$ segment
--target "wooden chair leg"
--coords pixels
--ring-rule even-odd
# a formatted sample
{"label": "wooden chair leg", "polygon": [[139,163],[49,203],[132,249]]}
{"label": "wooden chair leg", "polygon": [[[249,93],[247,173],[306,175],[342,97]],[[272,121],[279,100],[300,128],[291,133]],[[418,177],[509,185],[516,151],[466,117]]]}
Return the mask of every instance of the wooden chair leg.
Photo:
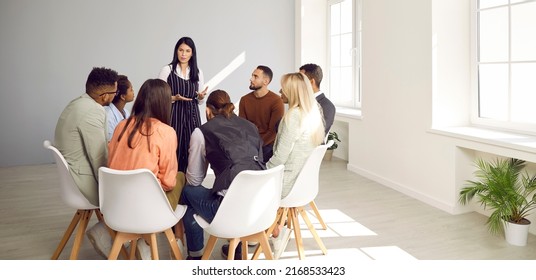
{"label": "wooden chair leg", "polygon": [[[116,232],[107,226],[104,220],[103,214],[101,213],[100,209],[95,209],[95,213],[98,220],[98,221],[103,223],[106,227],[113,241],[115,238]],[[129,255],[124,245],[121,249],[121,254],[123,255],[125,259],[129,259]]]}
{"label": "wooden chair leg", "polygon": [[175,235],[174,235],[172,230],[171,229],[168,229],[164,232],[169,243],[174,257],[175,257],[176,260],[180,260],[184,259],[184,258],[177,244],[177,240]]}
{"label": "wooden chair leg", "polygon": [[229,247],[228,256],[227,260],[234,260],[235,251],[237,247],[239,240],[238,238],[234,238],[230,240]]}
{"label": "wooden chair leg", "polygon": [[130,234],[126,233],[118,232],[115,237],[113,243],[113,244],[108,257],[108,260],[116,260],[122,248],[124,243],[130,240],[130,259],[133,259],[135,255],[136,249],[136,240],[138,236],[139,235]]}
{"label": "wooden chair leg", "polygon": [[[267,237],[271,236],[274,229],[280,225],[284,219],[283,217],[286,216],[287,210],[286,208],[279,208],[276,215],[276,219],[275,219],[273,224],[266,230],[266,233]],[[260,254],[261,246],[256,246],[256,247],[253,254],[252,259],[258,259],[258,258]]]}
{"label": "wooden chair leg", "polygon": [[300,260],[303,260],[305,257],[302,238],[301,233],[299,222],[298,215],[296,208],[293,208],[289,209],[289,218],[292,230],[293,228],[295,237],[296,247],[298,251],[298,255]]}
{"label": "wooden chair leg", "polygon": [[131,240],[130,241],[130,250],[128,256],[128,260],[134,260],[136,259],[137,245],[137,239],[133,239]]}
{"label": "wooden chair leg", "polygon": [[101,213],[100,209],[95,209],[94,212],[95,210],[95,214],[98,220],[99,221],[104,222],[103,214]]}
{"label": "wooden chair leg", "polygon": [[260,233],[259,234],[259,245],[258,247],[262,248],[263,253],[264,253],[266,261],[267,260],[273,260],[273,254],[270,247],[266,233],[262,232]]}
{"label": "wooden chair leg", "polygon": [[319,246],[325,256],[327,254],[327,250],[322,241],[318,235],[309,218],[307,214],[301,206],[299,209],[298,207],[298,211],[304,220],[308,227],[315,240]]}
{"label": "wooden chair leg", "polygon": [[70,257],[71,260],[76,260],[84,237],[87,226],[93,212],[93,210],[84,210],[79,222],[78,228],[75,237],[73,244],[73,246]]}
{"label": "wooden chair leg", "polygon": [[320,214],[318,209],[314,201],[311,201],[310,204],[310,206],[314,212],[317,219],[322,227],[323,230],[326,230],[327,228],[327,226]]}
{"label": "wooden chair leg", "polygon": [[186,244],[185,237],[185,233],[183,221],[182,219],[174,226],[175,238],[181,240],[182,244],[184,245]]}
{"label": "wooden chair leg", "polygon": [[[266,259],[268,260],[272,260],[273,258],[273,254],[270,247],[267,234],[266,231],[262,231],[252,235],[244,237],[241,238],[242,244],[246,244],[245,243],[254,241],[259,243],[256,247],[256,252],[258,252],[256,256],[255,253],[250,260],[257,260],[259,255],[261,251],[264,253]],[[242,253],[244,254],[245,250],[243,248]],[[246,260],[247,258],[247,252],[246,254]]]}
{"label": "wooden chair leg", "polygon": [[66,244],[70,238],[79,221],[84,214],[84,210],[77,210],[72,219],[61,240],[51,258],[51,260],[57,260],[62,252]]}
{"label": "wooden chair leg", "polygon": [[211,235],[208,240],[202,258],[202,260],[208,260],[210,257],[215,246],[215,244],[218,238],[214,236]]}
{"label": "wooden chair leg", "polygon": [[246,240],[244,240],[241,244],[242,249],[241,252],[242,253],[241,258],[243,260],[247,260],[248,258],[248,241]]}
{"label": "wooden chair leg", "polygon": [[[158,246],[157,244],[156,233],[153,233],[149,235],[150,242],[149,243],[151,250],[152,261],[153,260],[159,260]],[[144,241],[142,240],[141,240],[142,242]]]}
{"label": "wooden chair leg", "polygon": [[[259,243],[256,247],[252,256],[252,260],[258,259],[259,256],[262,249],[262,248]],[[270,232],[272,231],[267,231]]]}

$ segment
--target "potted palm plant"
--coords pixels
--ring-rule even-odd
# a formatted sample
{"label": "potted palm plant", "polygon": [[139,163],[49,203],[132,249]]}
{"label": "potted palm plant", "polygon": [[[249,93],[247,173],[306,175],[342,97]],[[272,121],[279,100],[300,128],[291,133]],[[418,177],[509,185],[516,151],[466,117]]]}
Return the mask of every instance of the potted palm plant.
{"label": "potted palm plant", "polygon": [[332,140],[334,141],[332,145],[329,147],[328,148],[324,156],[324,160],[331,160],[333,153],[334,150],[338,148],[338,146],[337,142],[341,142],[341,140],[339,138],[337,133],[333,131],[330,131],[327,136],[326,141],[326,143],[330,141],[328,140]]}
{"label": "potted palm plant", "polygon": [[[498,159],[488,162],[478,158],[475,162],[477,169],[474,173],[477,180],[467,180],[465,186],[460,191],[459,203],[463,204],[467,204],[476,196],[483,208],[493,210],[487,221],[488,229],[491,234],[501,234],[503,231],[507,242],[513,245],[524,246],[527,241],[530,222],[527,218],[531,210],[536,209],[536,175],[529,175],[525,168],[525,161],[517,159]],[[520,233],[515,232],[520,229]]]}

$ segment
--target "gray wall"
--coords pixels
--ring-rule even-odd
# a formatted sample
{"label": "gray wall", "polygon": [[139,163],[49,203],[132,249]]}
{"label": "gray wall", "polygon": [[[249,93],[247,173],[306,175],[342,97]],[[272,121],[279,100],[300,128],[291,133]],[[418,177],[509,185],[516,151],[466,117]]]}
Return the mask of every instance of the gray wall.
{"label": "gray wall", "polygon": [[245,53],[245,62],[215,87],[227,90],[235,103],[248,89],[251,72],[259,64],[269,65],[274,72],[274,80],[269,88],[275,91],[279,89],[279,79],[282,74],[294,71],[294,1],[286,0],[263,1],[259,0],[174,0],[147,1],[139,0],[90,1],[70,0],[33,1],[29,0],[0,0],[0,156],[0,167],[19,165],[38,164],[52,162],[52,157],[42,146],[43,139],[53,139],[57,118],[69,101],[84,93],[86,77],[93,66],[105,66],[127,75],[134,84],[135,93],[147,78],[156,78],[162,66],[171,61],[174,44],[182,35],[194,38],[198,52],[198,62],[207,82],[241,54]]}

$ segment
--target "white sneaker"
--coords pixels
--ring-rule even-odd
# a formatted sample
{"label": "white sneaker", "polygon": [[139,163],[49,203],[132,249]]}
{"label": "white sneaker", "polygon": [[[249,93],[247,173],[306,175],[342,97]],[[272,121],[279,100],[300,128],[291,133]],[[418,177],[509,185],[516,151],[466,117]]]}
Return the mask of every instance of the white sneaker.
{"label": "white sneaker", "polygon": [[258,245],[260,243],[256,241],[250,241],[252,242],[248,242],[248,247],[254,247]]}
{"label": "white sneaker", "polygon": [[103,257],[107,259],[112,247],[112,242],[113,242],[112,238],[109,233],[106,226],[103,222],[99,222],[86,231],[86,235],[97,252]]}
{"label": "white sneaker", "polygon": [[278,237],[274,238],[272,238],[272,242],[274,250],[274,259],[279,259],[282,254],[285,250],[288,244],[290,237],[291,230],[286,227],[283,227],[279,233]]}
{"label": "white sneaker", "polygon": [[139,239],[137,243],[137,247],[136,248],[138,253],[141,260],[151,260],[152,258],[151,254],[151,250],[150,246],[146,243],[144,239]]}

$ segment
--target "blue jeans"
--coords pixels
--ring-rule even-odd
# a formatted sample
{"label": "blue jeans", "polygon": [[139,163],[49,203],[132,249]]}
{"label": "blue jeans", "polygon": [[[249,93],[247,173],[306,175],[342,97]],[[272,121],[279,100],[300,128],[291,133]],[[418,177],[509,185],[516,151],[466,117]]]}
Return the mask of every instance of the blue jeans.
{"label": "blue jeans", "polygon": [[183,189],[180,204],[189,206],[183,218],[187,245],[190,257],[202,256],[202,250],[204,246],[204,230],[198,225],[193,216],[195,214],[197,214],[205,219],[209,224],[212,221],[220,205],[220,196],[202,186],[194,186],[186,184]]}

